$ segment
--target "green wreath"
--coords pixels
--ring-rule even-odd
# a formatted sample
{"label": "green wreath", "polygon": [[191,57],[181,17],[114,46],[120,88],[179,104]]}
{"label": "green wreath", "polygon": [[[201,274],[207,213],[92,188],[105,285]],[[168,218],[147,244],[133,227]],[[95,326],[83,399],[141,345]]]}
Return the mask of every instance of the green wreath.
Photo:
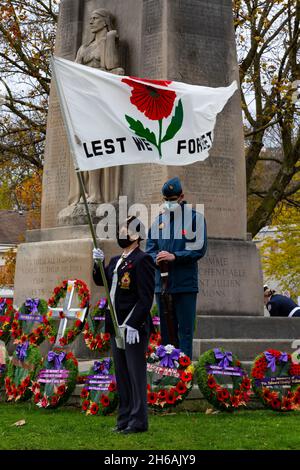
{"label": "green wreath", "polygon": [[[44,332],[45,328],[46,315],[48,310],[47,302],[43,299],[38,299],[28,298],[22,305],[19,310],[15,314],[15,318],[12,324],[11,333],[12,338],[18,341],[19,339],[23,344],[28,340],[30,344],[40,345],[45,340],[45,336]],[[39,326],[35,325],[39,322]]]}
{"label": "green wreath", "polygon": [[81,394],[81,401],[82,411],[87,415],[107,415],[113,412],[116,408],[118,404],[118,396],[114,372],[113,362],[111,358],[105,358],[98,361],[95,361],[93,367],[90,369],[88,374],[85,379],[85,384]]}
{"label": "green wreath", "polygon": [[40,351],[36,345],[29,345],[28,341],[25,342],[18,345],[8,366],[7,373],[5,380],[5,388],[7,399],[7,401],[26,401],[31,397],[32,393],[31,388],[30,390],[31,383],[34,379],[38,368],[43,361]]}
{"label": "green wreath", "polygon": [[101,298],[90,312],[87,318],[86,323],[84,327],[84,337],[85,343],[88,349],[92,351],[107,351],[110,347],[110,334],[105,332],[105,316],[107,309],[107,298]]}
{"label": "green wreath", "polygon": [[6,344],[9,342],[11,334],[11,326],[14,318],[15,312],[15,310],[12,304],[12,299],[10,299],[0,298],[0,340],[2,341]]}
{"label": "green wreath", "polygon": [[147,359],[147,377],[148,383],[147,387],[148,391],[147,398],[148,406],[158,411],[162,411],[163,409],[175,407],[177,404],[182,403],[192,389],[193,385],[194,367],[189,357],[178,349],[171,345],[159,345],[152,348],[153,352],[148,352]]}
{"label": "green wreath", "polygon": [[270,349],[256,356],[251,371],[252,387],[256,395],[265,406],[275,411],[291,411],[300,409],[300,364],[292,362],[291,355],[274,349]]}
{"label": "green wreath", "polygon": [[[55,320],[51,320],[52,314],[51,308],[57,308],[60,301],[66,297],[68,288],[68,281],[64,280],[59,286],[55,287],[52,297],[48,301],[48,309],[47,318],[45,321],[45,334],[51,344],[54,344],[59,330],[59,324]],[[61,347],[71,344],[81,332],[84,326],[85,318],[83,322],[79,319],[77,319],[72,327],[66,328],[64,335],[59,341]],[[89,308],[90,293],[86,283],[84,281],[76,279],[74,286],[80,303],[79,307],[83,309],[85,308]],[[60,313],[60,317],[64,318],[63,309]]]}
{"label": "green wreath", "polygon": [[37,372],[36,379],[32,384],[31,388],[33,395],[33,400],[36,405],[41,408],[52,409],[62,405],[68,400],[75,388],[78,374],[78,362],[74,355],[70,352],[67,353],[60,348],[55,348],[47,354],[48,355],[44,362]]}
{"label": "green wreath", "polygon": [[[213,350],[209,350],[202,354],[199,359],[196,366],[196,375],[199,388],[205,398],[216,408],[221,410],[231,411],[245,405],[250,400],[251,394],[251,383],[245,370],[241,368],[241,363],[232,353],[220,348],[216,348]],[[232,382],[232,388],[228,388],[228,377]]]}

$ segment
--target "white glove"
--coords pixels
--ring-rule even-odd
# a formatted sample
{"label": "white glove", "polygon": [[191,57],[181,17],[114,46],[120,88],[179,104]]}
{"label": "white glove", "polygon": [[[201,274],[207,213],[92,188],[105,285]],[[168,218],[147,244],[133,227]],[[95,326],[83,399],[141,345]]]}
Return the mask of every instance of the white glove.
{"label": "white glove", "polygon": [[139,334],[138,330],[135,329],[127,325],[126,326],[127,330],[126,341],[128,344],[132,344],[139,343]]}
{"label": "white glove", "polygon": [[93,260],[101,260],[103,262],[105,258],[104,252],[99,248],[93,248]]}

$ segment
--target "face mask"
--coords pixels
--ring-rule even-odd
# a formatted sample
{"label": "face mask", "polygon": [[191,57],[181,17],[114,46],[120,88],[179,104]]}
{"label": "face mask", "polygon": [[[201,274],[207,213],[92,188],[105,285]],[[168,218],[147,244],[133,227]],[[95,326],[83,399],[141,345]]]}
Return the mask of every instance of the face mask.
{"label": "face mask", "polygon": [[130,245],[134,243],[134,241],[130,240],[130,239],[127,234],[127,238],[119,238],[119,234],[117,237],[117,242],[120,247],[124,249],[125,248],[129,247]]}
{"label": "face mask", "polygon": [[178,208],[179,207],[179,203],[176,201],[165,201],[164,203],[164,207],[165,209],[171,211],[169,210],[174,210]]}

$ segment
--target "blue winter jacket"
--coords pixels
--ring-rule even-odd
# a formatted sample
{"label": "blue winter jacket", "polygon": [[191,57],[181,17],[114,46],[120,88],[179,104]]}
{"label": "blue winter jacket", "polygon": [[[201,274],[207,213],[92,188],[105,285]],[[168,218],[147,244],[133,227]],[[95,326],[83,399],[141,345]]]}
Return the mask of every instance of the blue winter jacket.
{"label": "blue winter jacket", "polygon": [[[184,201],[176,211],[166,211],[160,214],[155,220],[149,231],[146,247],[146,252],[152,256],[155,263],[158,252],[163,251],[167,251],[175,255],[175,260],[169,263],[168,290],[169,293],[187,293],[198,292],[198,260],[202,258],[205,254],[207,249],[207,235],[206,222],[204,216],[200,213],[195,211]],[[155,287],[155,293],[161,293],[161,281],[160,272],[156,264]]]}

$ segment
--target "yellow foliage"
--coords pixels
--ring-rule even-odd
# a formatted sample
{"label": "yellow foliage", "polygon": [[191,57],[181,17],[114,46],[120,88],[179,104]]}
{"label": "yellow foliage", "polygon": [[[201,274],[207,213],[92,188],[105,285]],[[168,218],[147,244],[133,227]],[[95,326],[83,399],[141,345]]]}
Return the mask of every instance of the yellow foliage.
{"label": "yellow foliage", "polygon": [[4,266],[0,268],[0,286],[11,286],[14,284],[14,280],[16,261],[16,251],[13,249],[9,249],[4,255],[5,264]]}
{"label": "yellow foliage", "polygon": [[26,210],[27,214],[27,229],[39,228],[40,224],[41,199],[42,189],[42,172],[40,171],[35,173],[31,176],[23,180],[22,182],[16,190],[16,193],[18,200],[22,207]]}
{"label": "yellow foliage", "polygon": [[[271,278],[276,279],[283,290],[289,290],[295,300],[300,294],[300,213],[299,208],[289,206],[283,202],[275,211],[272,223],[277,230],[274,237],[270,236],[265,238],[260,247],[262,258],[263,269],[266,279]],[[296,199],[300,200],[300,191]]]}

